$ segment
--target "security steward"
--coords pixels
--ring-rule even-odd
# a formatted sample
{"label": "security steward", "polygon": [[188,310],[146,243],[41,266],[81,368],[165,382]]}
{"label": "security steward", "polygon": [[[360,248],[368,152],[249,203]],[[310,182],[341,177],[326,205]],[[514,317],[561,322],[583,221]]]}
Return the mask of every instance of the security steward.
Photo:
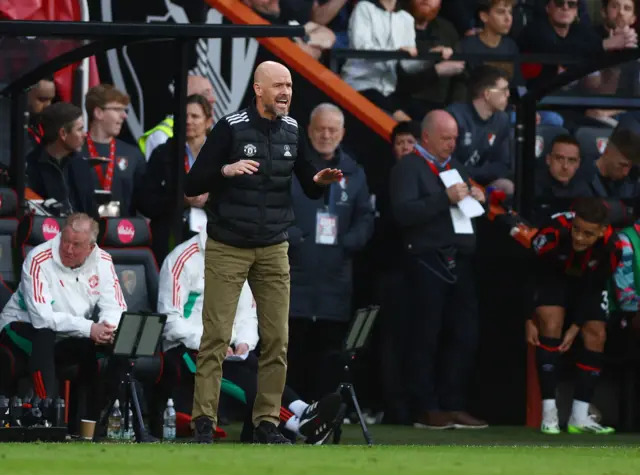
{"label": "security steward", "polygon": [[[391,173],[390,194],[392,210],[401,230],[407,255],[407,271],[412,309],[409,332],[412,336],[407,346],[415,353],[408,359],[414,372],[415,410],[414,427],[435,429],[464,428],[484,428],[487,424],[465,412],[466,383],[475,357],[478,317],[472,262],[476,241],[473,221],[463,215],[458,204],[469,195],[482,204],[485,196],[479,188],[469,186],[469,175],[464,166],[451,157],[455,149],[458,130],[455,119],[446,111],[435,110],[426,115],[422,125],[421,140],[413,152],[397,162]],[[443,180],[457,174],[457,184],[454,179],[446,186]]]}
{"label": "security steward", "polygon": [[290,293],[290,272],[288,256],[287,230],[294,220],[290,187],[294,172],[306,195],[313,200],[324,195],[324,187],[342,179],[340,170],[326,168],[318,172],[307,156],[296,121],[288,115],[292,93],[292,80],[289,70],[277,62],[263,62],[257,68],[254,75],[255,105],[226,116],[217,122],[186,179],[185,193],[188,198],[210,192],[205,259],[205,290],[203,306],[203,332],[198,356],[192,417],[197,442],[211,443],[217,415],[222,373],[222,364],[229,346],[236,308],[243,283],[248,280],[256,301],[261,345],[258,378],[258,392],[253,408],[254,438],[256,443],[285,444],[290,443],[278,430],[280,408],[287,370],[288,326]]}

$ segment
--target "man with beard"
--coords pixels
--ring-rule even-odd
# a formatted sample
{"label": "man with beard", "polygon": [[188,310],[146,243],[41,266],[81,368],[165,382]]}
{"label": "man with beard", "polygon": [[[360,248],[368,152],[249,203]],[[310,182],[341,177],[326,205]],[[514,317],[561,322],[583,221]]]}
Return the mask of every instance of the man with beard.
{"label": "man with beard", "polygon": [[223,361],[229,346],[236,308],[244,282],[248,280],[256,301],[261,347],[258,377],[258,389],[253,411],[254,439],[257,443],[284,444],[290,443],[278,430],[280,407],[286,377],[290,288],[287,231],[294,221],[290,186],[294,172],[306,196],[316,200],[324,194],[325,186],[343,179],[340,170],[326,168],[318,173],[308,157],[296,120],[288,116],[292,93],[292,81],[290,71],[281,64],[269,61],[259,64],[254,75],[255,102],[247,108],[228,115],[217,122],[186,179],[185,196],[192,197],[209,192],[207,233],[208,237],[205,254],[205,293],[203,303],[203,331],[198,356],[192,417],[198,443],[212,443],[219,399]]}
{"label": "man with beard", "polygon": [[135,193],[139,187],[144,173],[145,160],[139,149],[115,138],[120,134],[123,124],[127,117],[127,111],[130,101],[129,96],[109,84],[101,84],[90,89],[86,96],[85,105],[89,122],[89,129],[85,146],[83,150],[87,157],[105,159],[102,163],[93,166],[93,175],[94,189],[105,196],[100,202],[110,201],[119,202],[119,216],[136,216]]}
{"label": "man with beard", "polygon": [[41,122],[41,114],[46,107],[50,106],[56,95],[56,88],[53,78],[43,78],[30,88],[27,94],[27,106],[29,114],[29,124],[27,129],[27,133],[29,140],[25,141],[27,148],[25,155],[29,153],[34,148],[41,143],[44,132]]}

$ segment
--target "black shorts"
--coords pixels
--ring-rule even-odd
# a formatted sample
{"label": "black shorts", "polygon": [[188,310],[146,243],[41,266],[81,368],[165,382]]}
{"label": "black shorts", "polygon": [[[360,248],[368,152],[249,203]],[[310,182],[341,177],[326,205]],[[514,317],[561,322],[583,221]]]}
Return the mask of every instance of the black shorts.
{"label": "black shorts", "polygon": [[566,318],[577,324],[581,324],[587,321],[602,321],[607,322],[609,318],[609,291],[605,288],[597,288],[585,286],[583,282],[560,276],[550,275],[538,278],[534,293],[534,307],[549,306],[561,306],[567,311]]}

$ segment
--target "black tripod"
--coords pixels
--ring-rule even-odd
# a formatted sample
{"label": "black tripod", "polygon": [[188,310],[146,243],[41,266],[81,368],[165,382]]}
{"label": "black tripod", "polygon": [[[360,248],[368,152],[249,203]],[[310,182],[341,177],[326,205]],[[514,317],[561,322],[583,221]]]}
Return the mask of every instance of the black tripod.
{"label": "black tripod", "polygon": [[358,310],[355,317],[352,321],[348,334],[343,346],[343,353],[342,357],[344,365],[344,379],[339,385],[336,392],[340,394],[342,398],[342,406],[335,424],[333,436],[333,443],[339,445],[342,433],[341,422],[347,410],[349,400],[353,405],[365,440],[369,446],[373,446],[373,440],[368,428],[360,407],[351,376],[350,364],[354,361],[358,350],[364,348],[367,344],[372,327],[379,310],[379,306],[372,306],[367,308]]}
{"label": "black tripod", "polygon": [[99,426],[104,427],[108,424],[108,420],[116,400],[119,399],[122,403],[120,406],[123,417],[123,424],[124,428],[129,428],[129,409],[133,415],[133,426],[135,437],[135,441],[139,443],[155,442],[158,440],[149,434],[145,427],[135,381],[133,375],[135,367],[135,359],[131,359],[118,361],[118,357],[112,357],[110,363],[116,365],[115,371],[119,379],[118,386],[118,390],[114,393],[119,396],[124,394],[123,398],[112,396],[101,416]]}
{"label": "black tripod", "polygon": [[125,312],[122,316],[115,338],[113,354],[109,363],[115,366],[111,369],[118,378],[118,391],[110,391],[110,400],[100,418],[100,427],[105,427],[118,395],[124,395],[122,408],[124,428],[128,428],[130,407],[134,418],[133,425],[136,442],[141,443],[154,442],[158,440],[148,433],[144,424],[134,375],[135,365],[138,357],[154,355],[166,322],[166,315],[152,314],[144,314]]}

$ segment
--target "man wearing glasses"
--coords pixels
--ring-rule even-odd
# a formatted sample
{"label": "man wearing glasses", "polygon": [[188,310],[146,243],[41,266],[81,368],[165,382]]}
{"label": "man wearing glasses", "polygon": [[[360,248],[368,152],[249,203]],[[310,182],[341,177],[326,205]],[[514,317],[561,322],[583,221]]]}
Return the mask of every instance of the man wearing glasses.
{"label": "man wearing glasses", "polygon": [[130,101],[129,96],[109,84],[101,84],[90,89],[85,98],[85,106],[89,122],[89,129],[83,149],[86,158],[97,159],[102,159],[100,163],[93,165],[94,189],[99,191],[103,198],[98,200],[101,205],[110,202],[120,202],[117,208],[119,216],[136,216],[135,193],[144,174],[145,160],[139,149],[116,138],[120,133],[127,116],[127,111]]}
{"label": "man wearing glasses", "polygon": [[491,185],[502,190],[509,195],[513,194],[514,186],[511,179],[512,169],[512,158],[509,145],[510,129],[509,118],[505,111],[509,98],[509,85],[507,73],[493,66],[485,65],[476,68],[471,72],[468,85],[471,102],[452,104],[447,110],[455,119],[459,129],[455,153],[456,159],[464,164],[470,175],[475,181],[484,186]]}

